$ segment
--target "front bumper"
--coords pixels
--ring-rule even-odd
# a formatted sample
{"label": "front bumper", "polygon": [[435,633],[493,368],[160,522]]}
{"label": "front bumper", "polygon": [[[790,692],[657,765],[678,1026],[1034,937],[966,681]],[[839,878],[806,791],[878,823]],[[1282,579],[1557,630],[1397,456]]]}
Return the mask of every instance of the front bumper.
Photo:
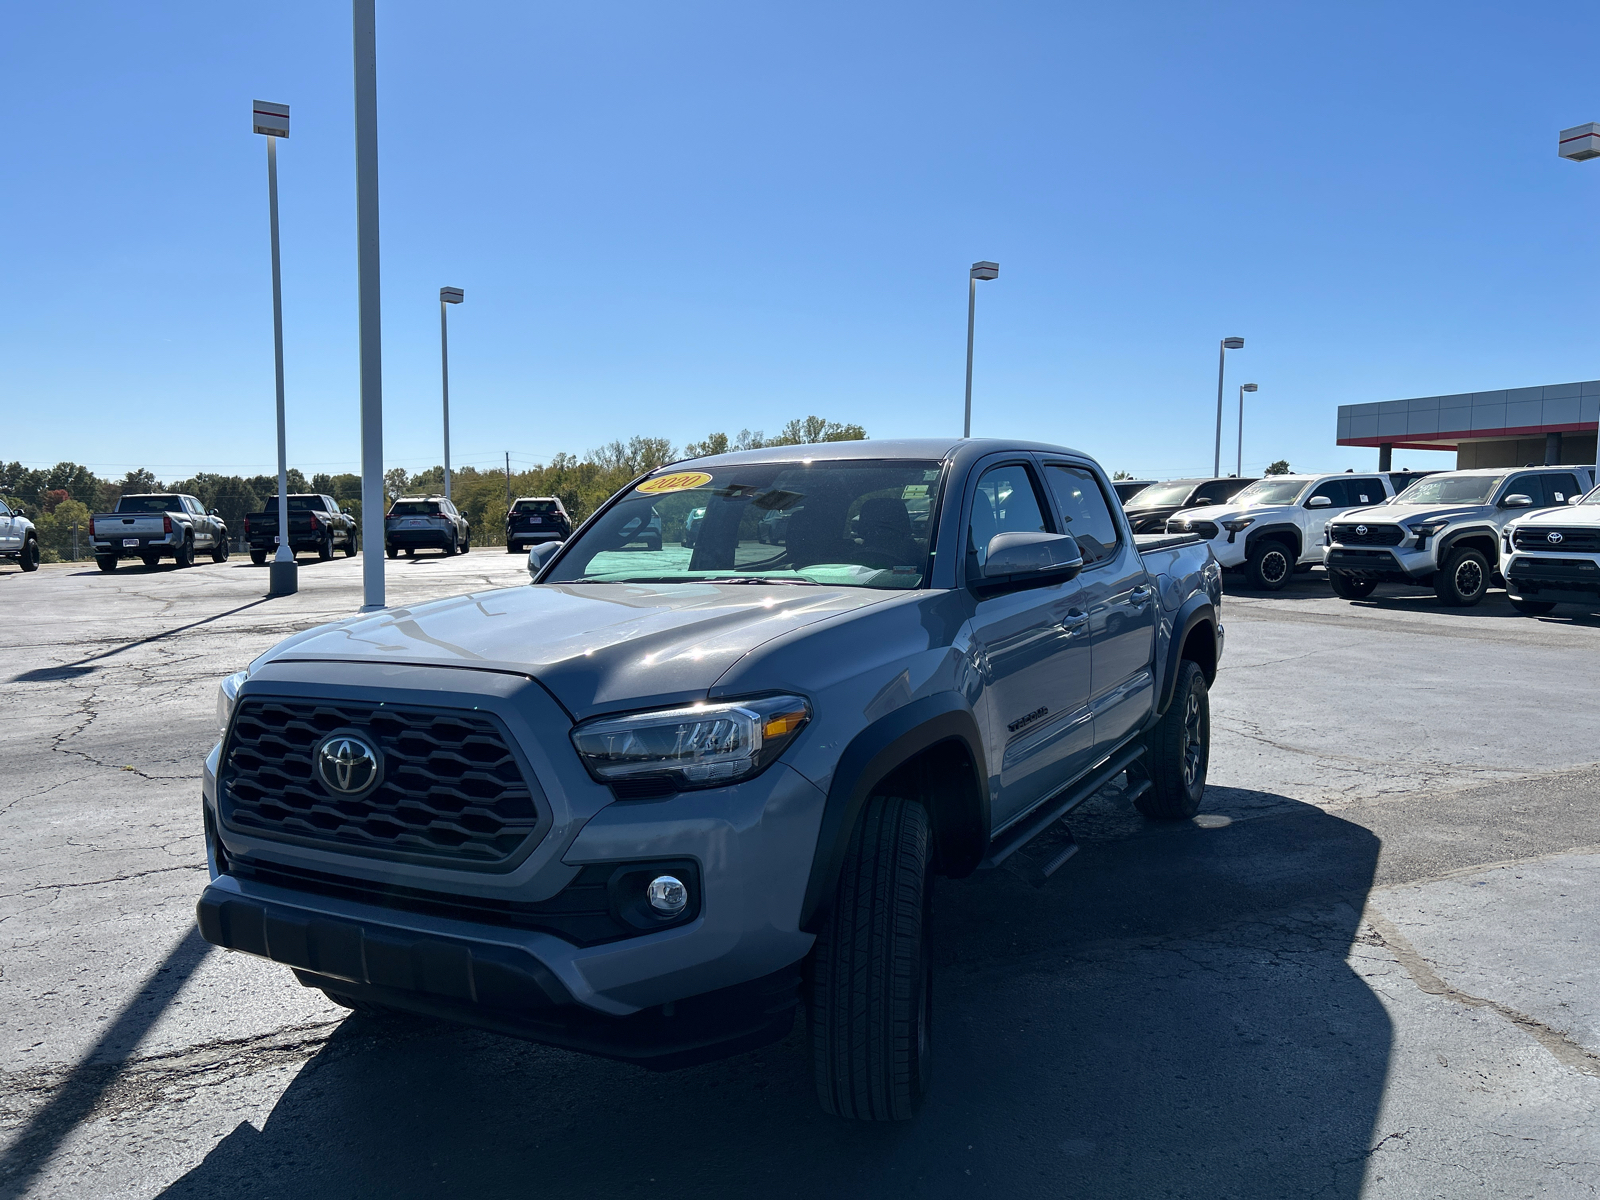
{"label": "front bumper", "polygon": [[1600,556],[1568,556],[1558,557],[1519,553],[1513,554],[1505,564],[1504,572],[1509,593],[1517,598],[1557,599],[1564,594],[1579,598],[1600,597]]}
{"label": "front bumper", "polygon": [[1334,545],[1326,549],[1325,566],[1360,579],[1424,586],[1429,583],[1436,568],[1431,550],[1399,547],[1365,548]]}

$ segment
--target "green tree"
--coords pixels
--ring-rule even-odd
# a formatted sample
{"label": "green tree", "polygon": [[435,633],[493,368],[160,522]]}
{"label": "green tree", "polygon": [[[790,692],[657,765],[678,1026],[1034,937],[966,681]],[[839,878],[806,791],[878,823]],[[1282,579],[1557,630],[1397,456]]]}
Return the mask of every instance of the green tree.
{"label": "green tree", "polygon": [[636,436],[624,443],[619,439],[589,452],[588,458],[603,471],[621,470],[627,472],[630,479],[676,459],[677,455],[670,441],[663,438]]}
{"label": "green tree", "polygon": [[153,473],[142,467],[128,472],[120,482],[120,494],[138,494],[156,492],[164,490],[162,485]]}
{"label": "green tree", "polygon": [[726,453],[729,449],[729,436],[725,433],[718,432],[710,434],[703,442],[691,442],[684,447],[684,455],[688,458],[697,458]]}
{"label": "green tree", "polygon": [[1114,473],[1112,479],[1116,481],[1132,479],[1133,477],[1129,472],[1119,470]]}
{"label": "green tree", "polygon": [[1287,460],[1277,460],[1268,466],[1265,471],[1265,475],[1271,476],[1289,474],[1291,469]]}
{"label": "green tree", "polygon": [[770,441],[767,445],[786,445],[807,444],[865,439],[867,435],[863,427],[855,424],[841,424],[813,415],[789,421],[780,435]]}
{"label": "green tree", "polygon": [[74,525],[77,530],[79,558],[88,558],[92,553],[89,536],[89,522],[91,511],[88,506],[77,500],[69,498],[61,501],[48,513],[41,512],[34,518],[42,559],[49,562],[66,561],[72,557]]}

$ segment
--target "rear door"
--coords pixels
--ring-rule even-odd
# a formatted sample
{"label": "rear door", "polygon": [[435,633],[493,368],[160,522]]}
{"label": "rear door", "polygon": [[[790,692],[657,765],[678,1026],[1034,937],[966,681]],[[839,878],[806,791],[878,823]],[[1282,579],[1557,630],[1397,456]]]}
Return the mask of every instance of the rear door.
{"label": "rear door", "polygon": [[[1583,494],[1577,475],[1569,471],[1552,471],[1541,474],[1543,492],[1542,507],[1561,507],[1567,505],[1573,497]],[[1534,497],[1535,505],[1541,505],[1541,497]]]}
{"label": "rear door", "polygon": [[[1088,615],[1077,580],[991,594],[978,592],[969,629],[968,660],[981,682],[981,712],[988,734],[992,825],[999,830],[1081,771],[1093,749],[1093,720],[1088,706],[1091,671]],[[1051,510],[1032,461],[1021,457],[987,464],[967,493],[963,575],[969,586],[980,583],[989,541],[1000,532],[1055,532]]]}
{"label": "rear door", "polygon": [[1064,531],[1074,535],[1085,563],[1078,578],[1090,620],[1091,664],[1090,704],[1094,723],[1094,756],[1104,755],[1134,732],[1152,710],[1155,592],[1124,520],[1119,519],[1096,472],[1084,464],[1046,460],[1045,474]]}

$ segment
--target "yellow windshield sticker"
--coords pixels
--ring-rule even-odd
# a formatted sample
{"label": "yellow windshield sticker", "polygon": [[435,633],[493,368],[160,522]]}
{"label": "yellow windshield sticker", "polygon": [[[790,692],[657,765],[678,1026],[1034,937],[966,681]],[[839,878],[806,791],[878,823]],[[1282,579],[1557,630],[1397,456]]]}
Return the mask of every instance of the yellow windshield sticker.
{"label": "yellow windshield sticker", "polygon": [[677,472],[650,479],[638,485],[636,491],[643,493],[658,494],[692,489],[710,483],[713,475],[703,472]]}

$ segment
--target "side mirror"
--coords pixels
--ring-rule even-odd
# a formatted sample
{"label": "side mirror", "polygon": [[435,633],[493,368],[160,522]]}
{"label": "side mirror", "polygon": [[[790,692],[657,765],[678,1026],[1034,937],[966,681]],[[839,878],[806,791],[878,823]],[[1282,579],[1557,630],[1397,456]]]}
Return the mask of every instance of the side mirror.
{"label": "side mirror", "polygon": [[1214,499],[1208,496],[1199,496],[1192,502],[1192,506],[1209,506],[1217,503]]}
{"label": "side mirror", "polygon": [[529,547],[527,567],[531,579],[536,577],[543,567],[565,543],[563,542],[545,542]]}
{"label": "side mirror", "polygon": [[1076,576],[1083,568],[1083,559],[1076,540],[1069,535],[1034,532],[1008,532],[996,535],[988,544],[983,574],[984,583],[1044,581],[1051,578],[1068,580]]}
{"label": "side mirror", "polygon": [[1500,503],[1501,508],[1533,508],[1533,501],[1530,496],[1520,493],[1506,495]]}
{"label": "side mirror", "polygon": [[1574,495],[1569,497],[1566,503],[1569,505],[1578,505],[1581,501],[1583,497],[1580,495]]}
{"label": "side mirror", "polygon": [[208,515],[212,517],[216,517],[220,518],[221,516],[220,510],[214,508],[208,511]]}
{"label": "side mirror", "polygon": [[1306,503],[1306,507],[1311,508],[1324,508],[1333,506],[1331,498],[1321,495],[1317,495],[1308,499]]}

